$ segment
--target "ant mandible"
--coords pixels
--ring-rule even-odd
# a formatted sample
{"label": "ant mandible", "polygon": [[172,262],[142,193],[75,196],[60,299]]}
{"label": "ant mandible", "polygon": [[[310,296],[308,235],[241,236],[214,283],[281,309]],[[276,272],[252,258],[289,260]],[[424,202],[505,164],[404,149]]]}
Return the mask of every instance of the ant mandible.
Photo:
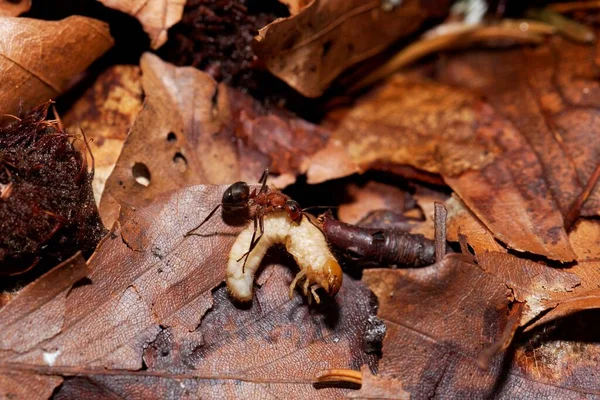
{"label": "ant mandible", "polygon": [[[261,186],[259,190],[253,189],[251,193],[249,186],[246,182],[240,181],[233,184],[227,188],[223,195],[221,203],[216,206],[198,226],[187,232],[185,236],[189,236],[196,230],[209,220],[220,207],[230,211],[242,209],[254,206],[255,210],[253,218],[254,230],[250,243],[249,250],[237,260],[238,262],[245,257],[243,268],[244,271],[247,258],[261,238],[264,232],[264,227],[263,218],[266,214],[277,211],[285,211],[294,223],[300,223],[303,216],[303,212],[298,203],[286,195],[278,191],[273,190],[266,185],[269,169],[266,167],[259,181]],[[257,237],[257,230],[259,233]]]}

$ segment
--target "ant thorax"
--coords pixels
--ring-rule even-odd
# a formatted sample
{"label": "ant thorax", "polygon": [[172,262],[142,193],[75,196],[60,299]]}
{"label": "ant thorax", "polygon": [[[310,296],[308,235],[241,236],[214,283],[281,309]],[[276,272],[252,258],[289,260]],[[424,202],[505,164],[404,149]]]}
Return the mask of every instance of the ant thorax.
{"label": "ant thorax", "polygon": [[263,220],[264,227],[262,236],[247,255],[248,249],[253,239],[254,231],[251,225],[242,231],[234,243],[230,251],[227,272],[227,286],[232,296],[239,301],[247,301],[252,300],[254,276],[268,249],[275,244],[283,244],[301,269],[290,286],[290,296],[294,295],[293,290],[299,280],[304,279],[303,291],[309,298],[314,297],[317,302],[321,301],[316,292],[317,288],[322,288],[330,295],[335,295],[339,289],[342,281],[342,272],[340,266],[331,252],[323,234],[317,227],[312,224],[306,216],[301,216],[300,222],[293,222],[285,209],[264,215]]}

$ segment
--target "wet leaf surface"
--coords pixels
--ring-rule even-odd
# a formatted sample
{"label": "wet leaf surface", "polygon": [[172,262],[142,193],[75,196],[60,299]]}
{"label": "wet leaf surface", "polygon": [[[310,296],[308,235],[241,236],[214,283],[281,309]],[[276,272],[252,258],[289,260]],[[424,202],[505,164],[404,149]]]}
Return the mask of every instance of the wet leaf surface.
{"label": "wet leaf surface", "polygon": [[[400,165],[407,164],[430,173],[440,174],[461,199],[498,239],[514,249],[542,255],[555,260],[570,261],[576,258],[563,227],[563,218],[554,201],[544,179],[543,170],[529,144],[510,122],[504,119],[473,93],[427,81],[410,79],[397,74],[375,92],[367,95],[346,117],[332,136],[328,147],[315,155],[308,171],[309,182],[317,174],[319,180],[340,176],[340,165],[354,164],[362,171],[382,163]],[[337,157],[331,157],[332,148],[338,149]],[[339,151],[340,143],[344,143],[341,155]]]}
{"label": "wet leaf surface", "polygon": [[408,0],[386,11],[380,1],[370,1],[316,0],[308,3],[300,2],[292,2],[292,16],[276,20],[259,31],[255,45],[256,53],[272,73],[305,96],[314,97],[321,95],[334,79],[346,68],[382,51],[393,42],[416,31],[426,19],[435,16],[443,16],[448,10],[449,2],[444,1],[429,5],[413,0]]}
{"label": "wet leaf surface", "polygon": [[[72,264],[88,272],[78,259],[62,266],[35,282],[0,311],[0,369],[33,379],[54,379],[46,385],[59,384],[61,376],[67,380],[56,396],[99,396],[103,393],[132,398],[170,398],[227,393],[231,396],[296,397],[340,397],[347,389],[314,389],[313,380],[318,371],[333,368],[359,369],[365,362],[376,371],[376,356],[363,352],[363,340],[369,315],[374,315],[374,300],[363,284],[348,277],[335,299],[324,299],[320,306],[309,306],[299,293],[289,300],[288,287],[295,274],[289,258],[270,258],[260,276],[252,306],[241,307],[233,303],[223,284],[227,253],[241,226],[228,225],[220,218],[213,218],[195,235],[183,238],[221,197],[225,186],[194,186],[158,199],[153,205],[136,211],[123,226],[117,226],[104,240],[91,260],[88,274],[75,275]],[[18,379],[2,380],[1,393],[16,393]],[[53,290],[40,299],[33,295],[48,286]],[[41,321],[56,321],[51,330]],[[14,330],[26,332],[27,336],[15,335]]]}
{"label": "wet leaf surface", "polygon": [[137,0],[133,1],[119,0],[99,0],[106,6],[126,13],[138,19],[151,41],[151,47],[156,50],[166,42],[168,29],[181,20],[185,3],[185,0]]}
{"label": "wet leaf surface", "polygon": [[0,85],[0,108],[3,113],[17,114],[50,99],[56,98],[69,84],[73,77],[85,70],[93,61],[112,47],[113,43],[108,27],[105,23],[89,18],[78,16],[74,16],[58,21],[45,21],[23,18],[0,17],[0,53],[2,57],[0,64],[3,79]]}

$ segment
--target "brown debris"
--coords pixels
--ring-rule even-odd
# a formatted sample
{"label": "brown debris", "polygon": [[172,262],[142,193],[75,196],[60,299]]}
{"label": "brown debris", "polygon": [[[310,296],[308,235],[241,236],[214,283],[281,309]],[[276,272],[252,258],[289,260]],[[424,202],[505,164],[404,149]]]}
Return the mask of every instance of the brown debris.
{"label": "brown debris", "polygon": [[2,113],[17,114],[59,95],[70,83],[73,78],[83,71],[95,60],[113,46],[113,40],[109,33],[108,24],[86,17],[72,16],[59,21],[45,21],[26,18],[0,17],[0,70],[3,78],[0,82],[0,109]]}
{"label": "brown debris", "polygon": [[131,15],[137,18],[150,38],[152,48],[156,49],[162,46],[167,40],[167,31],[174,25],[181,20],[184,9],[185,0],[136,0],[132,1],[126,0],[99,0],[107,7],[115,9]]}
{"label": "brown debris", "polygon": [[[343,396],[348,389],[329,388],[318,390],[313,387],[313,376],[325,369],[358,369],[364,364],[376,369],[376,356],[364,353],[363,341],[369,317],[375,313],[373,299],[363,284],[348,278],[335,298],[324,299],[319,306],[309,306],[301,295],[288,298],[288,288],[294,274],[286,258],[270,258],[261,274],[253,303],[248,308],[240,308],[232,302],[224,284],[227,253],[241,227],[226,224],[222,218],[213,218],[193,236],[184,236],[209,210],[225,191],[225,186],[193,186],[161,198],[148,208],[138,209],[129,220],[106,237],[91,260],[86,281],[72,288],[66,297],[63,289],[73,280],[59,280],[67,285],[55,288],[55,294],[48,294],[52,307],[16,307],[36,301],[31,290],[22,292],[10,303],[0,310],[0,370],[23,374],[34,380],[44,376],[71,377],[55,394],[58,398],[69,393],[83,393],[90,387],[124,397],[133,396],[171,398],[206,396],[212,393],[232,393],[235,398],[251,392],[265,396],[327,398]],[[7,329],[12,321],[28,327],[27,337],[15,342],[18,335]],[[26,323],[50,317],[61,328],[48,331],[46,324]],[[0,381],[0,394],[14,391],[13,382]],[[35,287],[46,284],[46,277],[41,277]],[[56,274],[70,270],[64,264]]]}
{"label": "brown debris", "polygon": [[100,207],[103,222],[109,226],[116,220],[122,202],[134,207],[142,207],[149,204],[157,195],[183,187],[199,183],[222,184],[240,181],[256,182],[266,167],[270,165],[272,172],[287,175],[293,179],[304,170],[305,159],[322,147],[329,135],[329,131],[289,115],[269,113],[255,100],[223,84],[218,85],[209,75],[190,67],[176,67],[161,60],[153,54],[145,53],[141,59],[142,85],[146,96],[144,106],[136,118],[112,174],[107,181]]}
{"label": "brown debris", "polygon": [[[519,251],[526,251],[564,262],[575,260],[575,255],[568,241],[561,214],[544,179],[544,171],[531,147],[521,134],[511,123],[500,116],[474,93],[428,81],[396,75],[380,88],[364,97],[346,117],[332,136],[327,148],[315,154],[307,174],[310,182],[316,172],[321,180],[340,177],[339,165],[354,164],[356,169],[378,168],[381,162],[398,165],[409,165],[431,173],[439,174],[469,208],[500,241]],[[331,146],[340,146],[344,149],[333,155],[329,152]]]}
{"label": "brown debris", "polygon": [[[142,107],[141,71],[139,67],[126,65],[116,65],[101,74],[96,80],[93,85],[67,112],[62,118],[70,133],[85,133],[91,152],[94,156],[94,179],[92,183],[95,200],[99,203],[107,180],[113,170],[127,136],[135,118]],[[92,161],[88,151],[88,163]]]}
{"label": "brown debris", "polygon": [[307,97],[319,97],[344,69],[380,52],[397,40],[413,33],[429,18],[442,16],[449,10],[450,1],[444,1],[429,5],[417,0],[406,0],[386,11],[380,1],[346,0],[323,0],[310,2],[290,17],[277,20],[260,30],[254,46],[259,57],[266,65],[270,72]]}
{"label": "brown debris", "polygon": [[0,184],[5,188],[0,204],[0,255],[0,275],[21,273],[37,265],[50,267],[81,250],[89,257],[105,232],[98,215],[91,188],[92,173],[88,173],[85,157],[72,146],[73,137],[61,129],[58,121],[45,119],[51,102],[47,102],[30,111],[27,115],[0,129]]}

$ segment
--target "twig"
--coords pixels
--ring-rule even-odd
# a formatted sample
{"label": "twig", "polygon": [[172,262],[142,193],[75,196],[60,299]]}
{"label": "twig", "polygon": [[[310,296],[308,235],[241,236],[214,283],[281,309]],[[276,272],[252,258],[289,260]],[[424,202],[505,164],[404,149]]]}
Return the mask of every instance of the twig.
{"label": "twig", "polygon": [[434,206],[434,213],[435,235],[435,256],[436,262],[440,262],[444,257],[446,253],[446,225],[447,211],[443,203],[435,201]]}

